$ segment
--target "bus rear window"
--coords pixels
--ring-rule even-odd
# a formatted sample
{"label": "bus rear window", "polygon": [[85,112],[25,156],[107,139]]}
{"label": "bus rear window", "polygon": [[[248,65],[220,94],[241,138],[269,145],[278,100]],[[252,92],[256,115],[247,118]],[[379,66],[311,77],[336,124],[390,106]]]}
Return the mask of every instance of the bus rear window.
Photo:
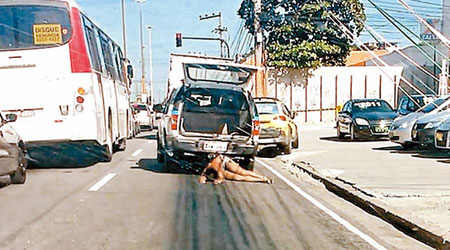
{"label": "bus rear window", "polygon": [[58,46],[67,43],[71,36],[71,28],[68,10],[66,5],[56,3],[50,6],[36,5],[0,5],[0,50],[12,50],[37,48]]}

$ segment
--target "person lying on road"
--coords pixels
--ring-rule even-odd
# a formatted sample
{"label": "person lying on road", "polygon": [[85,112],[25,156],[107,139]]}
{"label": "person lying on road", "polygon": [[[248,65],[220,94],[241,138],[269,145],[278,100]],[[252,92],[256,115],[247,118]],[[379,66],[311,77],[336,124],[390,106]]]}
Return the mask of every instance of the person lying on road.
{"label": "person lying on road", "polygon": [[242,181],[251,182],[260,182],[272,184],[273,180],[267,177],[259,175],[252,171],[246,170],[241,167],[234,161],[228,157],[218,154],[207,166],[203,171],[199,179],[199,183],[204,184],[209,180],[211,180],[216,184],[221,184],[225,179],[230,180]]}

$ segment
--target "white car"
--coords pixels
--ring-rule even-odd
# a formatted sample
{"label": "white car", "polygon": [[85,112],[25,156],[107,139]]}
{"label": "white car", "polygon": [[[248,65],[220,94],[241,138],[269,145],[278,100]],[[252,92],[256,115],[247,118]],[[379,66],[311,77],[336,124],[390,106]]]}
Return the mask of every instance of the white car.
{"label": "white car", "polygon": [[13,184],[23,184],[26,179],[26,174],[27,160],[25,157],[26,153],[24,145],[20,136],[16,132],[8,123],[13,122],[17,119],[17,116],[13,114],[7,114],[5,120],[0,113],[0,176],[9,175]]}
{"label": "white car", "polygon": [[442,111],[447,110],[450,105],[450,96],[443,96],[433,101],[415,112],[409,114],[405,116],[395,119],[390,129],[389,134],[389,139],[393,142],[401,144],[403,148],[408,148],[414,145],[411,137],[412,129],[414,125],[418,119],[426,116],[430,116],[438,113]]}
{"label": "white car", "polygon": [[147,104],[134,104],[133,106],[136,112],[136,118],[139,124],[141,129],[148,129],[153,130],[155,124],[153,112],[149,107]]}

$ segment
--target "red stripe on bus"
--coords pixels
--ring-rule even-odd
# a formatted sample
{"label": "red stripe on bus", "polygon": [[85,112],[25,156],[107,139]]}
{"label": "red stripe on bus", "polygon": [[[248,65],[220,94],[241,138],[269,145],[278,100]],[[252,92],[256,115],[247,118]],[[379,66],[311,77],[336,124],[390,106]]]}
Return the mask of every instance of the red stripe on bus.
{"label": "red stripe on bus", "polygon": [[69,44],[71,65],[72,73],[91,73],[91,67],[89,59],[85,42],[83,30],[81,22],[81,18],[79,10],[76,8],[72,8],[71,14],[72,34],[72,38]]}

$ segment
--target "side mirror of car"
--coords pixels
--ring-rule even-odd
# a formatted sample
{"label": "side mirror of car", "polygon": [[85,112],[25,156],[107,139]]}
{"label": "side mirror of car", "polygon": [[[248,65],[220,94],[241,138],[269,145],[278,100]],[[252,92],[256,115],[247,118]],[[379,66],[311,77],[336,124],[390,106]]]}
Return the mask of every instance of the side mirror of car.
{"label": "side mirror of car", "polygon": [[158,112],[156,113],[161,113],[163,109],[163,108],[162,104],[157,104],[153,106],[153,111]]}
{"label": "side mirror of car", "polygon": [[15,114],[7,114],[5,117],[6,122],[10,123],[11,122],[15,122],[17,119],[17,115]]}
{"label": "side mirror of car", "polygon": [[129,78],[134,78],[134,73],[133,66],[131,65],[127,65],[127,73]]}

